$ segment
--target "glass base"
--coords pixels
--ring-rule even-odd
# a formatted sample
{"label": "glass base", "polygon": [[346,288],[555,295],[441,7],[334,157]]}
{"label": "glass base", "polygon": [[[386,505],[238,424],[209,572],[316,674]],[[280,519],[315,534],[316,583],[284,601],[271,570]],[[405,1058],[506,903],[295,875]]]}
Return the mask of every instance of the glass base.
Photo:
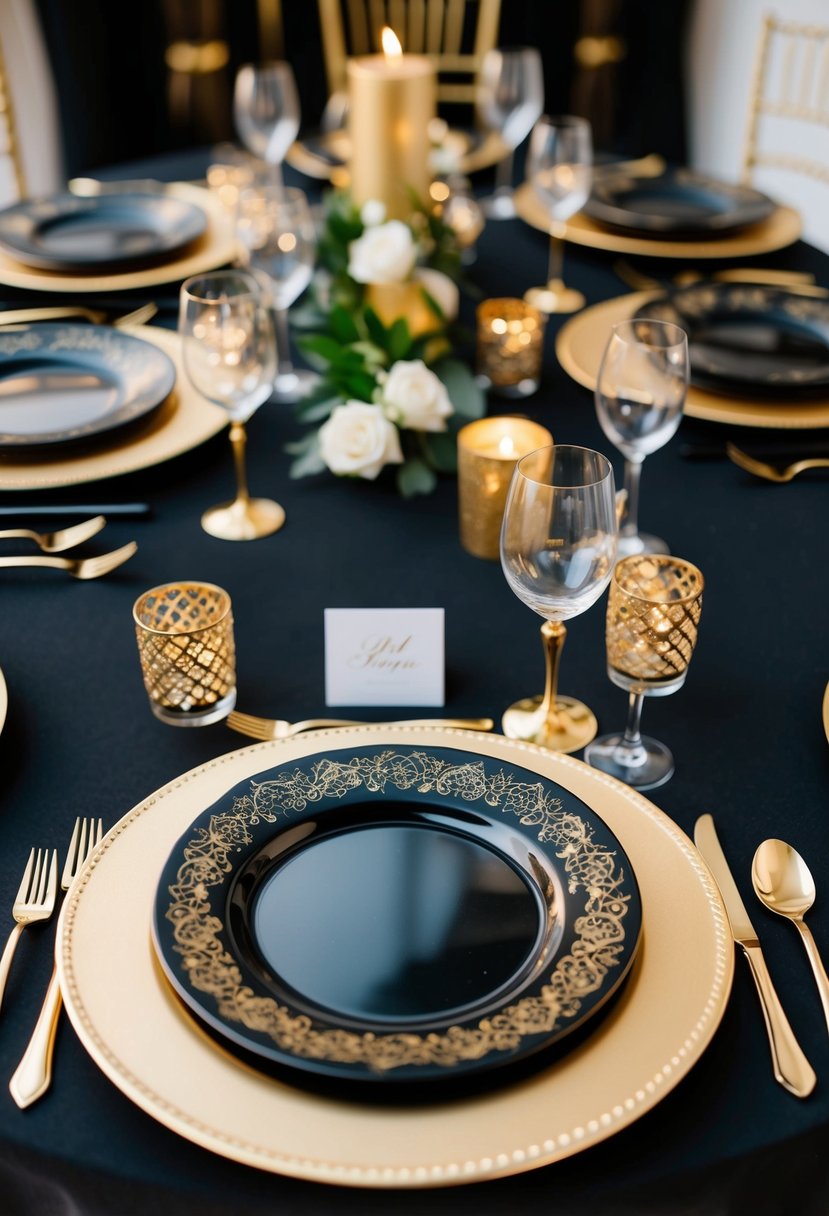
{"label": "glass base", "polygon": [[511,384],[495,384],[486,374],[482,373],[475,377],[477,383],[483,390],[504,398],[518,399],[532,395],[538,390],[540,383],[538,378],[526,378]]}
{"label": "glass base", "polygon": [[496,193],[480,201],[481,210],[486,218],[496,220],[511,219],[517,216],[513,192]]}
{"label": "glass base", "polygon": [[617,558],[622,558],[639,554],[670,554],[670,549],[666,541],[656,536],[646,533],[637,533],[630,535],[624,535],[620,533],[618,537],[617,550]]}
{"label": "glass base", "polygon": [[288,372],[277,373],[274,380],[272,392],[269,401],[279,403],[294,403],[298,402],[317,386],[321,378],[317,373],[307,369],[294,369]]}
{"label": "glass base", "polygon": [[285,520],[285,510],[277,503],[268,499],[246,499],[225,503],[207,510],[201,517],[201,527],[209,534],[220,539],[237,541],[256,539],[273,534],[281,528]]}
{"label": "glass base", "polygon": [[584,758],[588,764],[638,790],[652,789],[666,783],[674,773],[674,759],[669,749],[657,740],[641,735],[641,745],[637,747],[623,746],[624,735],[619,733],[599,737],[587,747]]}
{"label": "glass base", "polygon": [[182,710],[160,705],[154,701],[150,702],[153,714],[161,721],[169,725],[188,728],[209,725],[225,718],[236,705],[237,691],[234,687],[222,698],[214,704],[204,709]]}
{"label": "glass base", "polygon": [[583,293],[560,284],[554,291],[550,286],[531,288],[524,295],[524,301],[546,314],[572,313],[581,309],[587,304]]}
{"label": "glass base", "polygon": [[571,753],[583,749],[595,736],[598,728],[596,718],[590,709],[578,700],[564,696],[557,697],[555,705],[556,717],[551,731],[546,715],[542,712],[543,696],[521,699],[509,707],[502,717],[502,729],[505,736],[537,744],[548,749],[564,753]]}

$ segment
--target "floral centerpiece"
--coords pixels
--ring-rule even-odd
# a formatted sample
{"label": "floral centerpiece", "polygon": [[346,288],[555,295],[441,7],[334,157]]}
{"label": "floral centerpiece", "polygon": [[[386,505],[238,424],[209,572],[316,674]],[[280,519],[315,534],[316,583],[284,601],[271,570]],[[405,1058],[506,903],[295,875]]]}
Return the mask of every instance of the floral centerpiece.
{"label": "floral centerpiece", "polygon": [[396,466],[397,489],[406,497],[433,491],[438,474],[455,470],[457,424],[484,413],[484,397],[468,367],[452,354],[463,333],[457,325],[461,271],[460,250],[452,229],[426,207],[414,201],[410,221],[386,220],[383,204],[371,201],[358,208],[344,191],[333,191],[326,196],[323,227],[318,246],[318,267],[306,305],[293,313],[293,324],[303,332],[297,342],[308,360],[321,374],[320,384],[298,404],[298,418],[316,428],[287,449],[294,457],[290,472],[294,478],[327,470],[337,475],[374,480],[386,466]]}

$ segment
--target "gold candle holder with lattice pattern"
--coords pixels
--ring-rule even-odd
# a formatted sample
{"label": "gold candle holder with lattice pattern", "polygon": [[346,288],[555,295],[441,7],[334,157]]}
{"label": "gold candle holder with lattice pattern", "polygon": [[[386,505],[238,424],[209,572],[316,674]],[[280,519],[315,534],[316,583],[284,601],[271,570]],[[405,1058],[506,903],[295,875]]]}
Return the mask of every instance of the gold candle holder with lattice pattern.
{"label": "gold candle holder with lattice pattern", "polygon": [[133,610],[143,680],[153,713],[163,722],[184,727],[206,725],[226,717],[236,702],[235,646],[230,595],[220,587],[205,583],[180,581],[158,586],[144,593],[135,603]]}

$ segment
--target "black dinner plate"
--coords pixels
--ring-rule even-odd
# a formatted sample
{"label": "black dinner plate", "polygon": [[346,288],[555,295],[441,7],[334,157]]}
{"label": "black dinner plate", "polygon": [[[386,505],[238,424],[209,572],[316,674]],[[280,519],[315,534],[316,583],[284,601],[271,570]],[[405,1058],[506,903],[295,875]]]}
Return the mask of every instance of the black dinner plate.
{"label": "black dinner plate", "polygon": [[22,201],[0,211],[0,247],[24,264],[40,269],[63,271],[102,271],[162,260],[180,252],[206,232],[207,220],[203,209],[193,203],[162,193],[116,193],[90,197],[61,193],[42,198]]}
{"label": "black dinner plate", "polygon": [[5,454],[39,452],[42,448],[99,438],[146,417],[170,395],[177,377],[173,360],[155,345],[111,327],[82,324],[41,323],[0,332],[0,447]]}
{"label": "black dinner plate", "polygon": [[726,183],[686,168],[669,168],[657,177],[642,177],[605,170],[594,182],[591,194],[583,209],[584,214],[599,224],[625,233],[648,237],[706,238],[734,231],[769,218],[776,206],[768,196],[748,186]]}
{"label": "black dinner plate", "polygon": [[528,1058],[581,1027],[618,991],[634,959],[640,936],[641,910],[636,879],[622,847],[594,810],[546,777],[454,748],[360,747],[353,743],[271,769],[238,786],[199,816],[173,848],[157,885],[152,937],[164,972],[190,1012],[240,1056],[326,1078],[393,1083],[463,1076]]}
{"label": "black dinner plate", "polygon": [[794,393],[806,395],[811,391],[825,392],[829,384],[829,300],[810,297],[783,288],[750,284],[700,283],[671,293],[641,306],[636,315],[671,321],[683,328],[688,335],[691,382],[702,388],[738,395],[790,396]]}

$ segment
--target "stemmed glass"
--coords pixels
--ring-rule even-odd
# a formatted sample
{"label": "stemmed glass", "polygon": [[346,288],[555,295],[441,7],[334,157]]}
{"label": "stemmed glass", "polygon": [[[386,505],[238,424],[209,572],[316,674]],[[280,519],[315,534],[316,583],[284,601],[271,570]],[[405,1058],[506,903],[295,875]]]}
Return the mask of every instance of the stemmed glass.
{"label": "stemmed glass", "polygon": [[546,313],[571,313],[584,306],[585,298],[579,291],[566,287],[563,280],[564,222],[581,209],[590,195],[592,172],[592,129],[587,119],[569,115],[549,117],[545,115],[535,124],[530,138],[526,176],[550,219],[550,241],[547,282],[546,286],[533,288],[525,293],[525,300]]}
{"label": "stemmed glass", "polygon": [[484,215],[494,219],[513,218],[516,214],[512,185],[515,151],[530,132],[543,110],[544,100],[543,68],[540,54],[534,47],[494,49],[486,53],[483,59],[476,88],[476,109],[479,122],[485,127],[497,132],[508,149],[507,155],[499,161],[496,170],[495,192],[483,203]]}
{"label": "stemmed glass", "polygon": [[215,537],[231,540],[247,540],[269,535],[282,527],[285,516],[282,506],[268,499],[252,499],[248,492],[245,468],[246,422],[270,395],[276,366],[275,341],[270,316],[262,301],[258,285],[251,275],[239,270],[225,270],[187,278],[180,291],[179,330],[182,339],[183,361],[187,376],[198,392],[230,415],[230,440],[233,448],[237,485],[235,500],[207,510],[200,519],[203,529]]}
{"label": "stemmed glass", "polygon": [[242,192],[239,199],[236,228],[241,260],[254,274],[273,312],[278,362],[271,395],[273,401],[296,402],[318,381],[318,375],[306,369],[296,369],[291,362],[288,310],[310,283],[315,260],[315,240],[313,220],[305,194],[297,188],[259,188]]}
{"label": "stemmed glass", "polygon": [[594,740],[586,750],[585,760],[590,764],[638,789],[650,789],[664,784],[674,772],[674,761],[669,749],[659,741],[639,734],[643,697],[670,695],[683,685],[697,639],[702,604],[703,576],[693,564],[675,556],[642,554],[628,557],[618,562],[611,582],[606,621],[607,674],[613,683],[629,692],[629,716],[624,734],[610,734]]}
{"label": "stemmed glass", "polygon": [[510,486],[503,519],[500,548],[502,567],[511,590],[546,621],[540,628],[546,661],[545,694],[518,701],[504,712],[502,723],[504,734],[563,752],[580,750],[594,737],[598,726],[594,715],[582,702],[557,694],[558,668],[566,631],[564,621],[584,612],[599,598],[611,579],[616,553],[616,519],[613,469],[606,457],[592,449],[557,444],[531,452],[517,463]]}
{"label": "stemmed glass", "polygon": [[274,185],[280,189],[283,183],[282,164],[286,154],[298,135],[300,124],[300,103],[294,74],[290,64],[284,61],[272,61],[261,65],[245,64],[237,72],[234,88],[234,117],[237,131],[248,151],[266,162],[270,168]]}
{"label": "stemmed glass", "polygon": [[638,501],[642,465],[646,456],[665,445],[678,428],[688,387],[689,365],[687,336],[684,330],[669,322],[634,317],[614,325],[601,361],[595,392],[595,403],[599,422],[605,435],[625,457],[624,487],[627,492],[625,513],[620,529],[618,552],[621,557],[637,553],[668,553],[669,547],[664,540],[638,531]]}

